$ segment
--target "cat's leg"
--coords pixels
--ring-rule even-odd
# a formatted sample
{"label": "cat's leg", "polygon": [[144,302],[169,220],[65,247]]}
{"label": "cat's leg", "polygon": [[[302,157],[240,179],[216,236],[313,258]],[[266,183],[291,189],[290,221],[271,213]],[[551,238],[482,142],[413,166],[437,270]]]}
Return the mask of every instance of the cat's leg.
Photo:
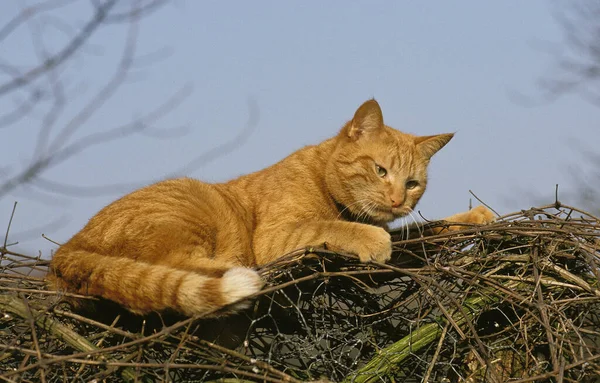
{"label": "cat's leg", "polygon": [[413,225],[409,226],[410,239],[424,235],[432,235],[439,234],[444,232],[461,230],[469,228],[472,224],[479,225],[483,225],[491,223],[495,221],[496,215],[486,207],[481,205],[467,211],[453,215],[443,219],[442,221],[449,223],[464,223],[469,225],[450,225],[435,227],[423,227],[420,223],[418,228]]}
{"label": "cat's leg", "polygon": [[346,252],[358,255],[362,263],[371,261],[384,262],[391,258],[392,247],[390,234],[381,227],[353,222],[339,221],[302,221],[304,222],[286,224],[275,227],[258,227],[255,236],[255,253],[258,264],[263,264],[276,259],[293,250],[305,247],[325,245],[335,251]]}
{"label": "cat's leg", "polygon": [[[486,207],[482,205],[480,205],[466,212],[459,213],[451,216],[444,219],[444,221],[451,222],[461,223],[478,224],[482,225],[494,222],[496,217],[494,213]],[[449,230],[458,230],[466,226],[457,225],[459,226],[451,226]]]}
{"label": "cat's leg", "polygon": [[[384,262],[391,258],[392,246],[390,234],[384,229],[376,226],[352,222],[340,221],[304,221],[302,222],[285,224],[274,227],[260,227],[256,229],[255,244],[255,252],[258,265],[272,261],[293,250],[305,247],[325,245],[332,250],[347,252],[357,255],[363,263],[371,261]],[[448,217],[444,220],[453,223],[486,224],[494,221],[495,215],[488,209],[481,205],[468,211]],[[445,227],[429,228],[425,231],[425,235],[437,234],[447,230],[458,230],[468,227],[463,225],[451,225]],[[412,237],[423,231],[411,230]]]}

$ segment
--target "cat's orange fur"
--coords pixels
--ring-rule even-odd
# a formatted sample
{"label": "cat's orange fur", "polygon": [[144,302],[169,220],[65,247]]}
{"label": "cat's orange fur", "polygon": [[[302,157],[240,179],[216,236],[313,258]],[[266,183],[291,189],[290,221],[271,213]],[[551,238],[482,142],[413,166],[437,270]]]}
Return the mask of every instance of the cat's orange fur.
{"label": "cat's orange fur", "polygon": [[[387,223],[410,212],[424,193],[427,181],[427,168],[430,158],[452,138],[452,134],[419,137],[400,132],[384,125],[380,107],[374,99],[362,105],[336,136],[317,145],[304,147],[273,166],[222,184],[208,184],[189,178],[166,180],[138,190],[110,204],[93,217],[85,227],[57,251],[52,261],[51,281],[55,287],[71,292],[102,297],[116,302],[137,313],[173,309],[188,315],[203,314],[235,302],[260,290],[264,283],[252,267],[267,263],[295,249],[326,244],[331,248],[357,254],[362,261],[387,261],[391,254],[391,239],[385,228]],[[480,207],[449,218],[459,222],[487,223],[494,217],[487,209]]]}

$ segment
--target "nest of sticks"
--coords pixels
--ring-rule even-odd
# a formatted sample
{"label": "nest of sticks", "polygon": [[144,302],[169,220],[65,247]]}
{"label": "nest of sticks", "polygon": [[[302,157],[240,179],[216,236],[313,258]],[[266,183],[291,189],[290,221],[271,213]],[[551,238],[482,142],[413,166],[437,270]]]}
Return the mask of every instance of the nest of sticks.
{"label": "nest of sticks", "polygon": [[48,290],[40,273],[46,271],[48,261],[0,248],[0,377],[9,382],[106,382],[202,381],[225,382],[261,381],[268,382],[333,381],[338,382],[540,382],[598,382],[600,374],[600,220],[583,211],[557,204],[506,215],[494,224],[403,241],[403,230],[393,232],[395,255],[388,264],[362,264],[353,256],[314,248],[294,252],[259,270],[270,283],[256,298],[252,308],[241,314],[217,318],[184,318],[164,313],[139,318],[105,302],[101,311],[73,312],[61,292]]}

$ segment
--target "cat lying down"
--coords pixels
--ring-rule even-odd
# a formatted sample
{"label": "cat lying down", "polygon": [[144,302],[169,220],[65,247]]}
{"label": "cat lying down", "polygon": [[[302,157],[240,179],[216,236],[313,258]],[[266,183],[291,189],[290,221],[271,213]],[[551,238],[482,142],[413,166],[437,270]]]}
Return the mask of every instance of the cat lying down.
{"label": "cat lying down", "polygon": [[[259,291],[265,283],[252,268],[274,260],[295,249],[326,244],[329,248],[355,254],[364,262],[390,260],[392,239],[386,229],[388,223],[411,212],[425,191],[427,183],[427,167],[432,156],[450,141],[454,134],[416,136],[398,131],[384,124],[380,106],[374,99],[363,103],[336,136],[317,145],[305,147],[266,169],[220,184],[209,184],[188,178],[166,180],[135,191],[110,204],[93,217],[83,229],[58,249],[52,260],[49,280],[55,288],[74,293],[101,297],[118,303],[133,312],[141,314],[169,309],[188,315],[204,314],[235,302],[238,310],[248,304],[242,299]],[[493,221],[493,213],[482,206],[448,218],[452,222],[483,224]]]}

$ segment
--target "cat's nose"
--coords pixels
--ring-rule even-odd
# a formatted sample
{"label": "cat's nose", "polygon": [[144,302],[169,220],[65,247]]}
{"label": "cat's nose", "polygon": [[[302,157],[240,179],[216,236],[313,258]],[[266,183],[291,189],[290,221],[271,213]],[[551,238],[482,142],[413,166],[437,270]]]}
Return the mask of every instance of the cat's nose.
{"label": "cat's nose", "polygon": [[390,197],[391,199],[392,207],[395,208],[401,206],[404,201],[400,196],[392,196]]}
{"label": "cat's nose", "polygon": [[406,196],[404,192],[404,191],[399,188],[394,188],[389,191],[389,196],[392,207],[395,208],[401,206],[405,201]]}

